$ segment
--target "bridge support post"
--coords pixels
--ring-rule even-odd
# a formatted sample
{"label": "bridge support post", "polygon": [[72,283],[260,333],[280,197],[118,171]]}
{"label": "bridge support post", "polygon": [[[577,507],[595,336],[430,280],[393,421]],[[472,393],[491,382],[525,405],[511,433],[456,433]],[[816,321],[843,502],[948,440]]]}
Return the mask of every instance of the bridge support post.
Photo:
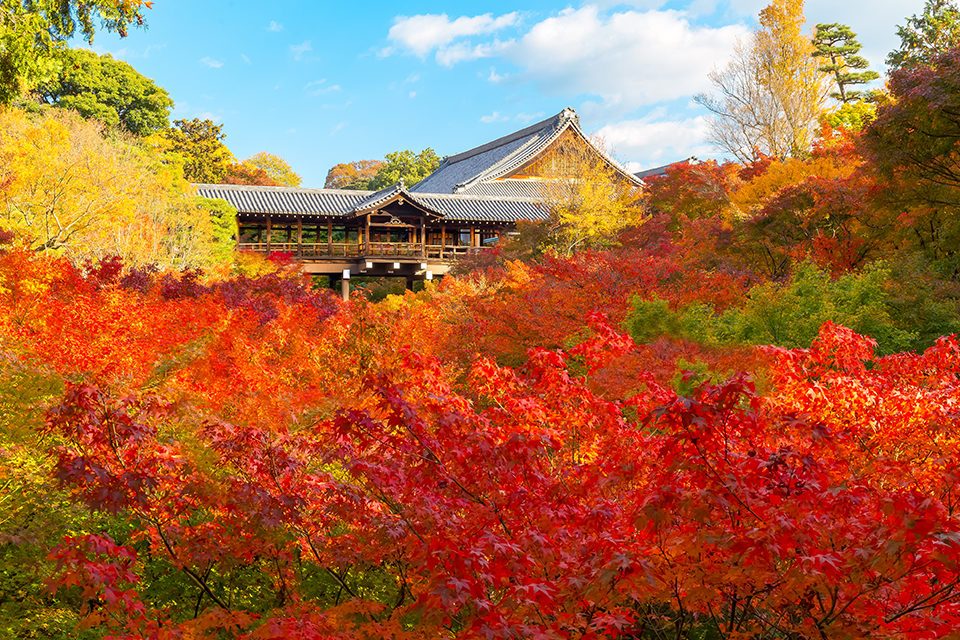
{"label": "bridge support post", "polygon": [[349,269],[344,269],[342,273],[341,284],[341,296],[344,301],[348,301],[350,296],[350,281],[351,273]]}

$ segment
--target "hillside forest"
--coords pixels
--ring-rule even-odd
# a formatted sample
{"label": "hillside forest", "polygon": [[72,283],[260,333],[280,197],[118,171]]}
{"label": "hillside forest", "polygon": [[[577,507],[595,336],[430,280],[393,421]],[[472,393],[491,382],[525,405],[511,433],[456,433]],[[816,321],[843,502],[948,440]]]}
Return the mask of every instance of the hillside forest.
{"label": "hillside forest", "polygon": [[[806,28],[801,0],[775,0],[759,14],[757,30],[711,78],[715,91],[697,98],[711,115],[711,137],[729,160],[676,162],[628,199],[610,197],[601,184],[578,190],[545,224],[530,224],[421,291],[385,296],[360,289],[347,301],[302,274],[289,256],[236,252],[236,210],[193,194],[192,182],[297,185],[300,179],[282,158],[265,152],[240,161],[226,147],[222,124],[170,118],[171,96],[126,63],[66,44],[102,28],[132,37],[154,8],[140,0],[3,1],[0,8],[0,636],[7,638],[223,639],[634,638],[759,639],[948,638],[960,629],[960,111],[960,9],[950,0],[928,0],[922,13],[904,18],[886,76],[869,69],[853,30],[839,23]],[[425,175],[438,159],[427,150],[344,164],[332,176],[345,189]]]}

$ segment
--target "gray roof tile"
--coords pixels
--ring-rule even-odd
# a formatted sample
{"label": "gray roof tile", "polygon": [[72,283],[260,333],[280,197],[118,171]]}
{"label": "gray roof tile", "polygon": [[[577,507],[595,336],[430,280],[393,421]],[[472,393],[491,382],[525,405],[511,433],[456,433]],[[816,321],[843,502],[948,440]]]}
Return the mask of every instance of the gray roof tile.
{"label": "gray roof tile", "polygon": [[336,218],[346,218],[384,202],[397,195],[402,195],[425,209],[435,211],[448,221],[513,223],[519,220],[542,220],[547,218],[547,210],[538,199],[461,194],[412,194],[398,184],[377,192],[324,189],[310,189],[232,185],[198,184],[196,188],[199,196],[226,200],[243,214],[318,215]]}

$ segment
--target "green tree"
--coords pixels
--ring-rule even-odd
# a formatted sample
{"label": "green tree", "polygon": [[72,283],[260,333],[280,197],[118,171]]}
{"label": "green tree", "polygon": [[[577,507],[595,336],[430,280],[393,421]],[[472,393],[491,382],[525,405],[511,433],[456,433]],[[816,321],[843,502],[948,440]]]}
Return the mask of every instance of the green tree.
{"label": "green tree", "polygon": [[232,154],[223,142],[226,137],[222,130],[223,125],[219,125],[208,119],[195,119],[188,120],[183,119],[174,121],[174,126],[163,134],[168,144],[167,151],[178,156],[182,160],[184,176],[191,182],[206,183],[219,183],[223,181],[234,159]]}
{"label": "green tree", "polygon": [[93,42],[96,22],[125,38],[130,24],[143,25],[143,8],[151,5],[144,0],[3,0],[0,4],[0,104],[8,104],[39,84],[54,77],[59,67],[58,55],[68,40],[79,34],[89,43]]}
{"label": "green tree", "polygon": [[376,175],[370,185],[370,189],[380,189],[398,182],[402,180],[407,187],[412,186],[434,171],[439,165],[440,159],[432,148],[427,148],[416,154],[411,150],[406,150],[388,153],[382,166],[380,166]]}
{"label": "green tree", "polygon": [[295,187],[299,187],[302,182],[301,178],[284,159],[276,155],[261,151],[243,161],[242,163],[263,171],[271,181],[280,186]]}
{"label": "green tree", "polygon": [[[891,272],[879,263],[859,273],[848,273],[834,280],[825,272],[808,262],[800,264],[787,283],[769,282],[752,287],[742,305],[717,313],[710,304],[694,303],[672,310],[667,302],[659,298],[634,300],[633,309],[625,321],[626,328],[637,343],[648,342],[664,334],[711,347],[737,345],[774,345],[792,348],[809,347],[823,323],[829,320],[875,338],[881,351],[889,353],[922,345],[912,318],[900,319],[887,288]],[[956,327],[955,321],[940,328]]]}
{"label": "green tree", "polygon": [[831,94],[836,99],[843,103],[862,100],[865,92],[850,87],[866,84],[879,78],[879,73],[868,69],[869,63],[865,58],[859,55],[862,46],[857,39],[855,33],[849,26],[837,23],[817,24],[813,41],[815,49],[814,57],[823,58],[824,64],[819,68],[824,73],[832,75],[837,86],[837,91]]}
{"label": "green tree", "polygon": [[906,19],[906,24],[897,28],[897,34],[901,41],[900,47],[887,56],[887,63],[891,68],[896,69],[920,64],[929,65],[935,56],[957,46],[960,42],[960,10],[954,0],[927,0],[922,13]]}
{"label": "green tree", "polygon": [[142,136],[167,128],[169,115],[173,103],[166,91],[138,72],[128,63],[114,59],[108,55],[99,55],[91,51],[79,49],[68,49],[63,54],[61,71],[55,79],[39,86],[37,90],[42,100],[49,104],[77,111],[85,117],[98,119],[110,126],[119,126],[136,135]]}

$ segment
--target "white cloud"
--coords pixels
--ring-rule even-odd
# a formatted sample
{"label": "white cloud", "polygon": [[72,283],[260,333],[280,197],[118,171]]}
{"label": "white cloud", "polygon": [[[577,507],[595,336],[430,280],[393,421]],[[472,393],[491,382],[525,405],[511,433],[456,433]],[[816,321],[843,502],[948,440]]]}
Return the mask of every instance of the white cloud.
{"label": "white cloud", "polygon": [[528,113],[518,113],[512,116],[504,114],[498,111],[495,111],[490,114],[481,116],[480,121],[485,124],[489,124],[514,121],[520,123],[526,124],[545,117],[542,112]]}
{"label": "white cloud", "polygon": [[488,81],[495,84],[499,83],[505,80],[507,76],[499,74],[495,68],[491,68],[487,77]]}
{"label": "white cloud", "polygon": [[[450,18],[446,15],[423,15],[397,18],[388,36],[393,45],[423,57],[434,52],[437,63],[449,67],[465,61],[489,58],[507,60],[518,68],[513,78],[537,84],[544,93],[562,96],[596,96],[607,109],[625,113],[636,108],[695,94],[709,88],[708,74],[714,67],[725,63],[736,40],[749,34],[749,29],[740,23],[714,27],[693,24],[686,12],[658,9],[663,3],[657,0],[637,0],[630,2],[595,0],[621,8],[607,10],[595,4],[566,9],[533,25],[518,37],[501,40],[494,33],[519,24],[517,13]],[[487,80],[500,83],[505,76],[492,67]],[[641,8],[623,8],[624,4],[636,5]]]}
{"label": "white cloud", "polygon": [[691,156],[704,157],[715,155],[716,151],[707,141],[708,127],[706,117],[700,116],[677,120],[661,120],[656,114],[644,118],[622,121],[604,126],[595,134],[616,157],[626,160],[629,166],[644,169],[685,159]]}
{"label": "white cloud", "polygon": [[596,6],[586,6],[579,9],[567,9],[536,24],[505,52],[527,77],[550,93],[567,96],[582,94],[599,96],[605,104],[626,110],[694,94],[709,88],[708,73],[716,66],[724,64],[736,40],[749,34],[747,28],[738,24],[714,27],[692,25],[683,13],[675,11],[641,11],[627,10],[604,15]]}
{"label": "white cloud", "polygon": [[447,67],[451,67],[460,62],[484,58],[489,58],[494,56],[505,50],[510,45],[495,41],[491,43],[483,43],[474,45],[467,42],[461,42],[439,49],[436,54],[436,59],[439,64]]}
{"label": "white cloud", "polygon": [[[388,33],[388,38],[395,46],[404,51],[410,52],[422,58],[434,51],[438,51],[438,55],[456,40],[473,36],[491,34],[517,24],[520,16],[516,11],[498,16],[489,13],[476,16],[461,16],[451,20],[447,14],[425,14],[410,16],[400,16],[396,18]],[[389,54],[394,52],[394,48],[388,48],[382,53]]]}
{"label": "white cloud", "polygon": [[266,30],[270,32],[279,32],[284,29],[283,25],[277,21],[271,20],[267,26]]}
{"label": "white cloud", "polygon": [[509,121],[509,117],[502,114],[498,111],[494,111],[493,113],[486,115],[480,117],[480,122],[485,124],[489,124]]}
{"label": "white cloud", "polygon": [[251,58],[245,54],[241,53],[240,56],[241,60],[246,64],[251,64],[252,62]]}
{"label": "white cloud", "polygon": [[225,64],[221,61],[208,56],[205,56],[198,61],[209,68],[216,69],[222,68]]}
{"label": "white cloud", "polygon": [[295,61],[301,61],[305,55],[313,51],[311,40],[307,40],[301,43],[293,45],[290,45],[289,50]]}
{"label": "white cloud", "polygon": [[518,122],[525,123],[531,123],[535,121],[543,119],[546,115],[542,112],[534,112],[532,113],[520,113],[516,114],[515,118]]}
{"label": "white cloud", "polygon": [[329,84],[326,78],[309,82],[304,86],[304,90],[311,95],[317,96],[341,91],[342,87],[338,84]]}

